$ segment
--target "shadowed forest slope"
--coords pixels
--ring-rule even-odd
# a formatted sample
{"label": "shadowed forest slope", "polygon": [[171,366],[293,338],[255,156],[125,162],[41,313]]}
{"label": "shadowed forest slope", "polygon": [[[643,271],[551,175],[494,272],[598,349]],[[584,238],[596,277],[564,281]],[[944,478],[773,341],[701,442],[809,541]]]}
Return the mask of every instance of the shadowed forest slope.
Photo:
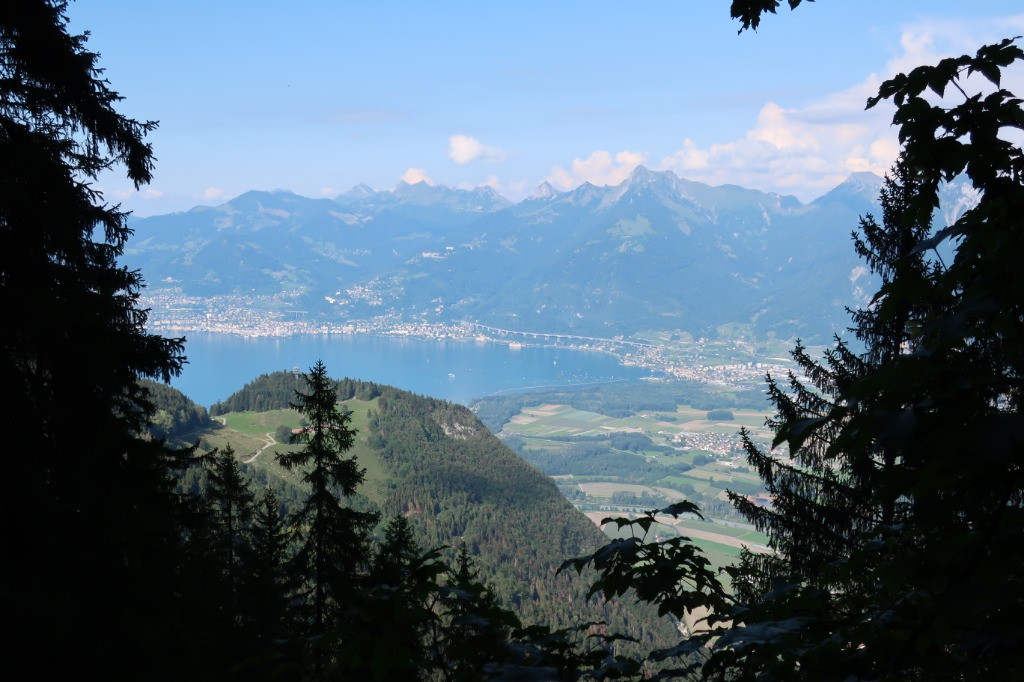
{"label": "shadowed forest slope", "polygon": [[[568,627],[591,621],[604,621],[621,632],[631,632],[645,640],[671,637],[672,626],[656,618],[653,609],[586,599],[590,577],[555,573],[566,558],[594,551],[606,541],[602,533],[563,498],[552,481],[508,449],[465,407],[368,382],[345,379],[338,382],[338,397],[353,414],[353,425],[359,432],[352,451],[367,470],[367,479],[358,491],[387,518],[400,514],[408,518],[419,540],[426,546],[449,545],[453,550],[464,542],[481,567],[481,577],[491,584],[500,598],[526,622]],[[258,377],[226,400],[211,407],[214,414],[286,409],[302,379],[289,372],[277,372]],[[253,464],[271,469],[272,462],[262,457]]]}

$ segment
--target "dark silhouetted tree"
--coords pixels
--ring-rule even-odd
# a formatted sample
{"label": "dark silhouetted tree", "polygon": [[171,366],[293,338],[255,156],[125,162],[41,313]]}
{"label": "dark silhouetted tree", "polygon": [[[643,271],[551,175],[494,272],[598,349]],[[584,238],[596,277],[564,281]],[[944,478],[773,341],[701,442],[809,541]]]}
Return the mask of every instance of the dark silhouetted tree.
{"label": "dark silhouetted tree", "polygon": [[375,549],[369,573],[366,579],[367,588],[355,616],[356,624],[339,652],[338,672],[349,678],[384,680],[432,679],[436,666],[428,645],[428,634],[440,617],[438,610],[439,577],[447,570],[437,550],[424,552],[415,540],[408,520],[402,516],[394,516],[386,525],[384,537]]}
{"label": "dark silhouetted tree", "polygon": [[[827,402],[780,410],[776,442],[785,442],[802,465],[776,493],[776,519],[751,515],[766,526],[789,575],[743,616],[749,628],[777,627],[775,642],[745,664],[781,675],[779,650],[805,674],[910,679],[1017,679],[1024,671],[1021,628],[1014,622],[1024,604],[1019,556],[1010,539],[1024,532],[1024,453],[1021,409],[1024,362],[1024,274],[1018,258],[1024,237],[1024,155],[1006,136],[1006,129],[1024,129],[1022,101],[999,87],[1002,70],[1024,58],[1019,46],[1010,40],[918,69],[885,82],[869,107],[886,97],[895,101],[904,154],[882,193],[883,226],[865,219],[857,249],[883,281],[871,308],[854,314],[855,332],[866,351],[854,357],[840,343],[826,368],[806,364]],[[938,202],[942,182],[966,178],[978,192],[978,203],[947,226],[933,227],[929,219]],[[986,94],[967,95],[967,79],[978,73],[997,87]],[[818,509],[796,523],[780,520],[790,509]],[[739,627],[724,643],[751,641]],[[751,463],[766,463],[752,452]],[[930,90],[938,102],[924,99]]]}
{"label": "dark silhouetted tree", "polygon": [[[666,653],[677,660],[697,653],[696,665],[678,667],[678,673],[717,679],[1020,679],[1024,672],[1024,632],[1017,622],[1024,606],[1019,541],[1024,528],[1024,271],[1019,264],[1024,241],[1024,154],[1013,141],[1024,128],[1022,101],[1000,86],[1003,70],[1024,60],[1024,52],[1011,39],[967,55],[918,68],[885,82],[869,107],[886,98],[893,99],[904,153],[882,190],[883,224],[866,217],[854,245],[883,283],[870,308],[854,313],[854,333],[862,347],[856,351],[841,341],[818,363],[799,345],[794,355],[807,382],[791,377],[788,387],[771,381],[768,389],[777,409],[775,446],[787,445],[793,461],[748,446],[748,456],[774,495],[773,509],[761,509],[734,495],[741,509],[770,536],[776,556],[752,557],[730,570],[739,599],[731,626],[708,636],[695,637]],[[659,557],[615,562],[615,543],[588,559],[602,568],[601,589],[615,588],[623,576],[645,601],[661,601],[677,591],[678,579],[655,581],[643,577],[659,565]],[[977,192],[978,203],[944,227],[931,225],[943,182],[966,179]],[[968,95],[972,74],[990,81],[986,91]]]}
{"label": "dark silhouetted tree", "polygon": [[275,679],[295,672],[299,647],[292,646],[297,624],[293,598],[299,583],[288,569],[291,550],[291,534],[286,526],[279,499],[272,489],[267,487],[255,502],[252,517],[241,552],[243,571],[239,581],[240,589],[239,610],[242,632],[247,642],[245,653],[236,663],[243,677]]}
{"label": "dark silhouetted tree", "polygon": [[181,370],[183,342],[145,333],[146,311],[137,306],[141,275],[117,265],[129,232],[125,213],[107,204],[92,185],[100,172],[121,167],[137,187],[150,181],[153,158],[145,137],[156,125],[125,118],[114,109],[120,98],[102,78],[96,55],[86,49],[86,37],[68,34],[64,1],[29,0],[4,3],[0,9],[0,304],[5,320],[0,342],[0,382],[14,399],[2,412],[9,453],[5,472],[12,484],[1,502],[8,527],[3,611],[12,626],[6,648],[19,658],[36,649],[23,643],[62,642],[61,654],[32,658],[29,669],[43,678],[67,665],[79,676],[95,670],[110,679],[124,670],[151,671],[165,646],[175,640],[174,605],[179,530],[168,467],[173,459],[160,443],[141,438],[152,410],[138,378],[150,377],[166,381]]}
{"label": "dark silhouetted tree", "polygon": [[464,543],[460,548],[453,567],[448,572],[445,586],[441,593],[444,614],[432,636],[432,647],[444,680],[473,680],[485,678],[489,672],[496,673],[503,667],[513,665],[514,656],[511,644],[512,635],[521,629],[521,625],[515,614],[502,606],[493,591],[480,578]]}
{"label": "dark silhouetted tree", "polygon": [[241,551],[254,511],[253,506],[255,497],[236,457],[233,448],[229,445],[222,450],[218,449],[204,456],[204,464],[208,470],[206,498],[211,508],[211,520],[216,540],[216,551],[224,575],[225,595],[228,610],[234,615],[238,612],[238,599],[241,565]]}
{"label": "dark silhouetted tree", "polygon": [[[298,549],[292,560],[295,575],[300,576],[308,599],[310,632],[320,647],[326,646],[325,634],[330,633],[336,638],[344,636],[348,608],[360,592],[362,578],[369,562],[368,533],[376,518],[372,513],[358,511],[344,505],[342,500],[353,495],[365,476],[354,457],[345,455],[354,443],[355,431],[349,427],[351,416],[337,404],[335,386],[322,362],[318,362],[305,377],[308,392],[296,391],[293,406],[309,423],[293,440],[305,444],[301,451],[277,454],[278,461],[288,469],[297,469],[310,490],[309,495],[293,522],[301,537]],[[317,674],[323,674],[326,654],[322,648],[316,656]]]}
{"label": "dark silhouetted tree", "polygon": [[[787,383],[768,378],[768,395],[776,410],[776,417],[767,423],[777,432],[777,444],[787,440],[797,446],[788,456],[760,450],[743,430],[743,439],[749,462],[758,471],[773,500],[771,507],[759,506],[741,494],[729,494],[737,509],[771,537],[773,554],[745,554],[741,580],[736,583],[744,599],[759,598],[786,576],[799,575],[801,580],[814,585],[832,563],[847,559],[866,533],[878,525],[895,523],[896,504],[875,499],[879,481],[895,467],[899,455],[872,439],[859,444],[857,448],[844,447],[838,436],[850,414],[869,410],[876,393],[854,404],[841,406],[842,396],[856,383],[903,354],[913,353],[917,347],[913,332],[935,301],[935,282],[942,270],[939,261],[916,247],[931,231],[931,213],[915,214],[910,211],[918,190],[916,176],[902,161],[885,180],[880,195],[883,222],[880,226],[872,215],[861,219],[860,231],[854,235],[855,248],[882,283],[870,307],[852,312],[854,334],[865,351],[856,354],[840,339],[822,363],[811,358],[801,344],[792,353],[800,372],[790,372]],[[911,297],[887,294],[897,284],[915,292]],[[826,578],[823,596],[839,589]],[[844,589],[872,589],[868,586],[847,585]]]}

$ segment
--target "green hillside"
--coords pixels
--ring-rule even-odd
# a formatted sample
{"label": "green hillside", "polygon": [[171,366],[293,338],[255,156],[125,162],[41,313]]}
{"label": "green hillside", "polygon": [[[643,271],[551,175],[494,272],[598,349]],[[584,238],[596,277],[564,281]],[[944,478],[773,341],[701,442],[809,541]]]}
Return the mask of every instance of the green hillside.
{"label": "green hillside", "polygon": [[[602,533],[564,499],[553,482],[509,450],[465,407],[379,385],[345,379],[338,383],[338,392],[358,432],[352,452],[367,472],[359,494],[386,519],[399,513],[407,517],[423,545],[456,547],[464,542],[481,567],[482,576],[525,622],[567,627],[590,621],[602,621],[647,640],[669,641],[673,627],[649,610],[585,599],[590,580],[566,574],[556,575],[557,567],[567,558],[594,551],[606,541]],[[225,425],[211,430],[203,439],[207,447],[232,441],[240,458],[270,475],[297,484],[296,478],[277,465],[272,454],[295,446],[276,444],[252,458],[279,426],[299,427],[299,415],[287,408],[299,379],[285,371],[259,377],[212,410]],[[247,451],[237,446],[244,441],[250,445]]]}

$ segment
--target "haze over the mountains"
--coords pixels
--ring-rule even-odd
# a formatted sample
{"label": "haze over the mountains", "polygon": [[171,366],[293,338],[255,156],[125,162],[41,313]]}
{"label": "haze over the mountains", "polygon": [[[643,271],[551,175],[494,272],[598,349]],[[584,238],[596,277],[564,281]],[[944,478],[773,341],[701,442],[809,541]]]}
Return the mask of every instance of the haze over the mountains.
{"label": "haze over the mountains", "polygon": [[[465,190],[416,182],[380,192],[361,184],[333,199],[312,199],[285,191],[250,191],[222,205],[132,221],[135,234],[125,255],[126,265],[143,270],[151,289],[179,287],[186,295],[263,297],[261,305],[339,320],[393,316],[404,321],[448,322],[464,320],[524,331],[572,332],[605,337],[648,329],[679,329],[706,336],[728,323],[750,324],[756,333],[821,338],[847,326],[846,306],[864,305],[872,289],[853,250],[850,236],[862,215],[879,212],[876,203],[881,177],[860,172],[812,202],[730,185],[712,186],[680,178],[671,171],[654,172],[640,166],[618,186],[584,185],[563,193],[546,183],[516,205],[488,187]],[[973,197],[955,183],[947,189],[946,212],[957,213]]]}

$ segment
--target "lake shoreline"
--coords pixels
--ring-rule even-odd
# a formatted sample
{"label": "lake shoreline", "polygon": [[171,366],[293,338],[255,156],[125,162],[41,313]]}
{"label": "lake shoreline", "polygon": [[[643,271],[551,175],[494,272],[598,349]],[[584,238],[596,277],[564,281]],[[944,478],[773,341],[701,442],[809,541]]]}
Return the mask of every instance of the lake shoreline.
{"label": "lake shoreline", "polygon": [[187,364],[181,376],[170,383],[199,404],[209,405],[222,400],[262,373],[298,368],[303,371],[321,358],[334,378],[351,377],[388,385],[466,405],[488,395],[546,387],[588,385],[651,377],[656,374],[651,369],[623,363],[620,356],[602,349],[542,343],[515,343],[475,337],[419,338],[405,334],[357,333],[328,333],[251,337],[207,331],[185,332]]}

